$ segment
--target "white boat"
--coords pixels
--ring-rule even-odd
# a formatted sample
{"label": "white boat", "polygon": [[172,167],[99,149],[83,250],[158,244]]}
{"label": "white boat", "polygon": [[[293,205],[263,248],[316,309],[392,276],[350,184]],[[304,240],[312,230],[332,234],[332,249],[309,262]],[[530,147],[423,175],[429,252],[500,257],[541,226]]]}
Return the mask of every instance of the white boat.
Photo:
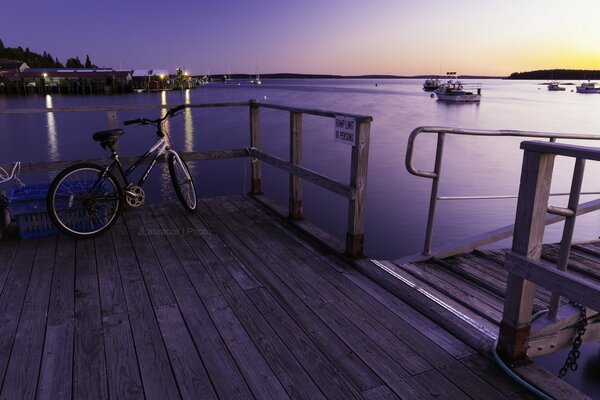
{"label": "white boat", "polygon": [[563,87],[559,86],[561,84],[557,81],[553,81],[549,83],[548,84],[547,86],[549,91],[564,91],[567,90]]}
{"label": "white boat", "polygon": [[[438,100],[450,102],[479,102],[481,98],[481,89],[477,87],[476,92],[473,92],[464,90],[462,82],[456,79],[450,79],[434,92],[438,99]],[[448,73],[448,77],[454,78],[457,73]]]}
{"label": "white boat", "polygon": [[424,81],[423,86],[423,90],[426,91],[434,91],[438,89],[441,85],[441,83],[440,79],[436,78],[429,78]]}
{"label": "white boat", "polygon": [[259,59],[257,57],[257,73],[255,78],[250,80],[249,82],[256,85],[261,85],[262,83],[261,79],[260,81],[259,63]]}
{"label": "white boat", "polygon": [[578,93],[600,93],[600,87],[597,87],[595,82],[588,81],[583,83],[579,86],[576,87],[577,94]]}

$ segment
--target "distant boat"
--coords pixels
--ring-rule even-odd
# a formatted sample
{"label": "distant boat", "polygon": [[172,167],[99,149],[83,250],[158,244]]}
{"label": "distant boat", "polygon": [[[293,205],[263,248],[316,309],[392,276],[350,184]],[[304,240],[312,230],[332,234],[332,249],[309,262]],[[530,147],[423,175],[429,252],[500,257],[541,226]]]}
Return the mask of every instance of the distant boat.
{"label": "distant boat", "polygon": [[600,87],[597,87],[595,82],[588,81],[583,83],[579,86],[576,87],[577,94],[578,93],[600,93]]}
{"label": "distant boat", "polygon": [[557,81],[553,81],[549,83],[548,84],[547,86],[549,91],[564,91],[567,90],[563,87],[559,86],[561,84]]}
{"label": "distant boat", "polygon": [[464,90],[463,84],[456,77],[456,72],[450,72],[446,74],[449,79],[434,92],[438,99],[439,100],[449,102],[479,102],[481,98],[481,89],[479,88],[474,92]]}
{"label": "distant boat", "polygon": [[434,91],[438,89],[441,85],[441,83],[440,79],[436,78],[429,78],[424,81],[423,86],[423,90],[426,91]]}
{"label": "distant boat", "polygon": [[261,85],[262,83],[261,79],[260,78],[259,64],[259,60],[257,57],[257,73],[255,78],[250,80],[250,83],[257,85]]}

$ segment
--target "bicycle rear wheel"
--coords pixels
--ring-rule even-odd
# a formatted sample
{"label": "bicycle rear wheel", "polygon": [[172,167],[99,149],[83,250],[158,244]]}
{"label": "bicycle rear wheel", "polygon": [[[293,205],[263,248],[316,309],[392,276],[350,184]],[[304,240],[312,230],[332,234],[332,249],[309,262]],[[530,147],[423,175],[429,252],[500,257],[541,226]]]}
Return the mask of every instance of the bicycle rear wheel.
{"label": "bicycle rear wheel", "polygon": [[171,178],[176,194],[184,208],[190,212],[195,210],[197,206],[197,197],[193,180],[187,164],[183,161],[177,153],[171,151],[168,156],[168,165]]}
{"label": "bicycle rear wheel", "polygon": [[49,189],[47,200],[47,210],[50,217],[59,230],[70,236],[78,238],[93,237],[107,230],[115,221],[121,210],[122,191],[115,178],[110,174],[105,174],[105,168],[94,164],[86,163],[81,163],[69,167],[62,171],[54,180]]}

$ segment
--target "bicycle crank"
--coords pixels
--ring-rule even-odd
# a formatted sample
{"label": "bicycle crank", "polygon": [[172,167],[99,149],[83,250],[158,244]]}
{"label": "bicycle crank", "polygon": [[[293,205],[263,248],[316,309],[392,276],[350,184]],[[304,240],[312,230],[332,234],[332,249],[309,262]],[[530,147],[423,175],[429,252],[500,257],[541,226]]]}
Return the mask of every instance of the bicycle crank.
{"label": "bicycle crank", "polygon": [[138,207],[144,204],[145,200],[145,192],[141,187],[137,186],[131,186],[124,191],[126,203],[131,207]]}

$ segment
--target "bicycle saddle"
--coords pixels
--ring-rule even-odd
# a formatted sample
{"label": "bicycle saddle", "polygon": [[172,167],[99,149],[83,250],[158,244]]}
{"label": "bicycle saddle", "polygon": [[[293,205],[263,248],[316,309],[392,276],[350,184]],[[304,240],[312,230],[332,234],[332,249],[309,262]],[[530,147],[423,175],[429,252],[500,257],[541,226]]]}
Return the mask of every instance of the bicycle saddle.
{"label": "bicycle saddle", "polygon": [[102,142],[106,142],[115,140],[115,139],[124,134],[124,130],[122,129],[111,129],[113,130],[109,130],[99,131],[93,134],[93,140],[95,141]]}

